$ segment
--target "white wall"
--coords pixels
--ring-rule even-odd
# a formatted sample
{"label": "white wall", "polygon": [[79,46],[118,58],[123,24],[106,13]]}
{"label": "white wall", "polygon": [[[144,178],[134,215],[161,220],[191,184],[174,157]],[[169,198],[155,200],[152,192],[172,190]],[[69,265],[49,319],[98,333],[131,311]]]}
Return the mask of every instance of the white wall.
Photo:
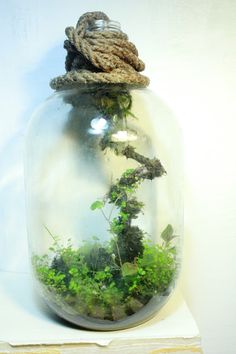
{"label": "white wall", "polygon": [[101,10],[106,12],[112,19],[120,21],[123,29],[136,44],[139,49],[140,56],[146,63],[147,68],[146,72],[152,80],[151,86],[178,117],[184,133],[185,153],[185,189],[186,193],[185,218],[185,254],[181,283],[187,301],[199,325],[206,354],[234,354],[236,345],[236,275],[236,160],[235,156],[236,146],[235,100],[236,58],[236,0],[122,0],[118,1],[104,0],[89,0],[85,1],[71,0],[9,0],[0,2],[1,29],[0,34],[1,47],[0,66],[1,83],[0,88],[1,117],[0,130],[0,269],[12,271],[27,271],[27,247],[25,226],[22,163],[23,140],[26,124],[34,107],[51,92],[48,86],[49,79],[64,71],[64,59],[65,53],[62,47],[64,38],[64,28],[69,25],[74,25],[81,14],[87,11]]}

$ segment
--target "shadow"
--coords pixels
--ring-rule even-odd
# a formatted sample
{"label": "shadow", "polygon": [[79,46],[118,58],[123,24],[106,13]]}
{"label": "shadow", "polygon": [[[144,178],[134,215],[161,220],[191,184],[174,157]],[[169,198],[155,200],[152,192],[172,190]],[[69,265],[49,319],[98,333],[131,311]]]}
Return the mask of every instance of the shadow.
{"label": "shadow", "polygon": [[63,326],[68,327],[73,329],[77,329],[84,330],[83,328],[68,321],[60,317],[51,309],[37,292],[35,288],[33,288],[32,291],[32,297],[34,302],[38,309],[41,313],[42,314],[51,321],[55,323],[57,323]]}
{"label": "shadow", "polygon": [[1,285],[1,291],[5,293],[10,301],[15,306],[19,307],[23,313],[27,313],[43,322],[51,322],[60,325],[64,327],[75,329],[83,329],[61,318],[57,315],[50,309],[46,303],[38,293],[33,283],[31,275],[26,273],[17,273],[5,272],[3,277],[1,276],[2,280]]}

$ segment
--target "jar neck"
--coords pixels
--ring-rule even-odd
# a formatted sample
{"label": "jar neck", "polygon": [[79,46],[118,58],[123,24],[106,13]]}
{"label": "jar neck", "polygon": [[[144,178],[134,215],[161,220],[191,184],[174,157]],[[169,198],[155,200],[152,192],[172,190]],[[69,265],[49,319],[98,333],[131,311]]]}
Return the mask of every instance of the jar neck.
{"label": "jar neck", "polygon": [[121,32],[121,30],[120,23],[116,21],[106,20],[95,20],[89,24],[88,30],[91,31],[108,31]]}

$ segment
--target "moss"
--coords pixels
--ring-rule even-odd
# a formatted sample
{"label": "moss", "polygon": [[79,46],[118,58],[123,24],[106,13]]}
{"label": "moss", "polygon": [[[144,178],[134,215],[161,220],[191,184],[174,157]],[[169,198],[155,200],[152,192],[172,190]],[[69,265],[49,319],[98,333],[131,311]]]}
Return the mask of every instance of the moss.
{"label": "moss", "polygon": [[144,242],[142,255],[138,256],[134,261],[130,261],[124,262],[120,268],[115,261],[111,243],[103,245],[97,242],[89,243],[78,249],[74,249],[70,246],[66,247],[57,247],[57,253],[54,258],[47,256],[33,256],[33,264],[37,278],[44,286],[47,292],[51,293],[52,299],[55,294],[61,303],[65,303],[71,307],[75,313],[82,316],[86,315],[95,318],[112,320],[112,321],[124,318],[138,311],[154,296],[163,296],[169,289],[175,276],[177,266],[175,258],[175,253],[169,241],[168,242],[163,241],[163,245],[154,245],[149,242]]}

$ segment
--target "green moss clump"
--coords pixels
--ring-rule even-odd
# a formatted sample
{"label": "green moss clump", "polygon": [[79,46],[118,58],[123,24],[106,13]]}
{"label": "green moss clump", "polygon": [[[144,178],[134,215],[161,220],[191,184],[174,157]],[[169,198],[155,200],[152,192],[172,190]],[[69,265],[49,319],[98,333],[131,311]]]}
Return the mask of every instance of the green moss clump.
{"label": "green moss clump", "polygon": [[[142,255],[136,257],[133,262],[125,261],[121,265],[117,262],[115,253],[112,248],[112,243],[103,245],[96,241],[91,243],[87,242],[82,247],[75,249],[70,245],[66,247],[59,247],[57,242],[56,247],[52,247],[51,251],[55,256],[45,255],[41,257],[37,256],[33,256],[33,264],[37,279],[43,284],[44,288],[48,295],[53,300],[60,304],[67,304],[73,311],[77,315],[115,321],[131,315],[139,310],[155,296],[163,296],[168,294],[171,285],[176,274],[177,268],[175,253],[175,249],[171,245],[173,229],[166,230],[169,226],[165,230],[169,231],[168,242],[163,239],[163,245],[154,245],[149,242],[144,242]],[[163,231],[162,235],[166,236]]]}

